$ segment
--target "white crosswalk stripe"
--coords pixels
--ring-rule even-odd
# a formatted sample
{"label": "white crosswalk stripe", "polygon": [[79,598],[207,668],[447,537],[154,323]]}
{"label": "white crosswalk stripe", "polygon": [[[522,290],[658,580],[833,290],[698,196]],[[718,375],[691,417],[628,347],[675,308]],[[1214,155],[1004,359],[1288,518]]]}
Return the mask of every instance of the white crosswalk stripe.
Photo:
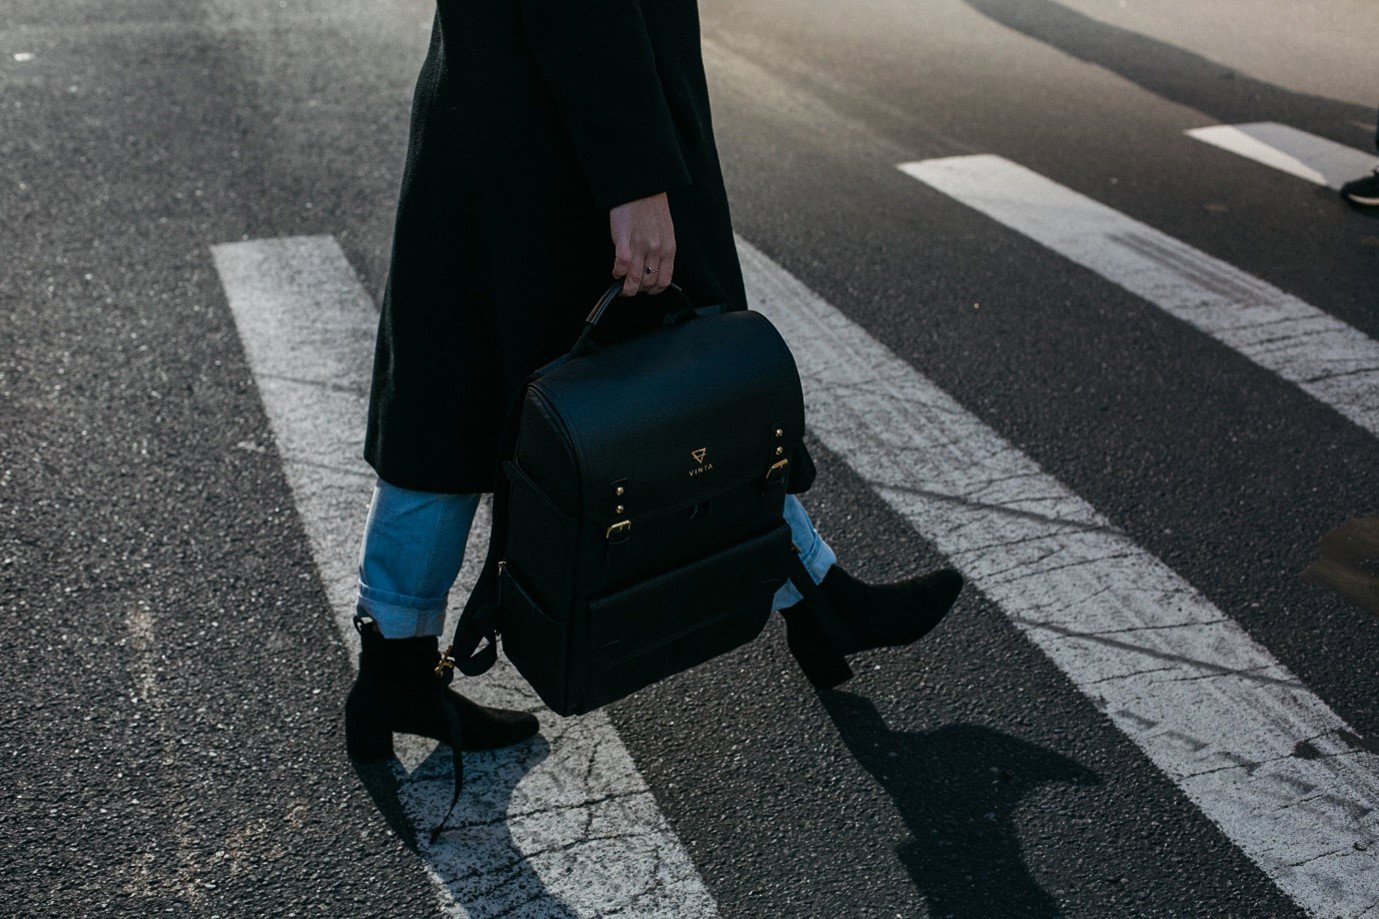
{"label": "white crosswalk stripe", "polygon": [[[1292,898],[1314,915],[1360,917],[1379,913],[1378,818],[1373,808],[1379,797],[1378,757],[1346,746],[1343,721],[1205,597],[919,373],[751,245],[738,241],[751,301],[782,330],[796,356],[805,384],[811,430],[875,489],[892,508],[954,561],[1172,781]],[[1302,740],[1312,745],[1307,759],[1295,753]]]}
{"label": "white crosswalk stripe", "polygon": [[[616,731],[603,714],[561,720],[546,713],[542,726],[544,741],[504,752],[468,755],[465,797],[449,832],[433,847],[418,839],[446,914],[458,916],[589,916],[613,913],[644,917],[713,917],[717,909],[681,844],[666,823]],[[377,311],[333,238],[318,236],[224,244],[213,248],[214,259],[269,418],[283,466],[342,636],[353,651],[358,641],[351,624],[358,543],[374,478],[360,456]],[[450,796],[449,756],[432,756],[401,779],[399,795],[415,826],[427,831],[439,822]],[[480,702],[536,709],[535,697],[516,672],[502,660],[488,676],[464,684],[464,691]],[[486,515],[477,521],[458,591],[471,585],[488,531]]]}
{"label": "white crosswalk stripe", "polygon": [[1260,366],[1275,373],[1370,432],[1379,436],[1379,342],[1294,296],[1102,204],[996,155],[973,155],[900,164],[902,171],[1106,278],[1205,333]]}
{"label": "white crosswalk stripe", "polygon": [[[959,566],[1179,788],[1290,896],[1314,915],[1376,915],[1378,757],[1347,744],[1347,724],[1202,595],[903,361],[749,243],[738,240],[750,298],[787,336],[805,377],[811,430],[899,513]],[[424,851],[447,914],[478,917],[527,908],[583,916],[620,909],[637,916],[712,916],[717,909],[609,722],[599,715],[542,722],[550,746],[476,757],[460,830]],[[332,237],[308,237],[218,245],[215,260],[271,422],[283,463],[343,636],[351,643],[352,586],[358,534],[372,479],[358,452],[377,313]],[[403,779],[399,794],[418,827],[434,826],[449,792],[445,757],[430,757]],[[519,676],[507,667],[467,688],[483,701],[536,706]],[[474,545],[464,579],[470,579],[483,546]]]}
{"label": "white crosswalk stripe", "polygon": [[1379,162],[1378,156],[1274,121],[1234,125],[1217,125],[1192,129],[1185,132],[1193,138],[1322,186],[1338,189],[1345,183],[1369,173]]}

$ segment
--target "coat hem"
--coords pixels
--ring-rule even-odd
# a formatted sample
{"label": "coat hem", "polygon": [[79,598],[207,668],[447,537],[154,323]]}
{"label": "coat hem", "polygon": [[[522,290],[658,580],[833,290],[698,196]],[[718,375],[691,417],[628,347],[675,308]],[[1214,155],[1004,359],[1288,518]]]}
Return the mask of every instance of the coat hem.
{"label": "coat hem", "polygon": [[485,476],[475,471],[449,476],[417,475],[415,470],[400,469],[381,462],[376,462],[366,453],[364,458],[379,479],[391,485],[408,490],[440,494],[488,494],[494,491],[496,480],[496,469]]}

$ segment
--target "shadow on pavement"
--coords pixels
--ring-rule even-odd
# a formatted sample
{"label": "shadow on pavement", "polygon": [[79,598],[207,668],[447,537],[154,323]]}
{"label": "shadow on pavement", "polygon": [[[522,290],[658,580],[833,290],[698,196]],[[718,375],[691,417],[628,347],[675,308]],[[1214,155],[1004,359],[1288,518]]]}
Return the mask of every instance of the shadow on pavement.
{"label": "shadow on pavement", "polygon": [[931,916],[937,919],[990,919],[996,917],[1056,917],[1062,915],[1056,901],[1040,887],[1023,862],[1020,840],[1012,817],[1023,797],[1045,783],[1099,784],[1099,776],[1073,760],[998,731],[973,725],[948,725],[920,733],[890,730],[870,701],[848,693],[827,689],[818,695],[851,752],[893,799],[911,834],[897,852],[925,899]]}
{"label": "shadow on pavement", "polygon": [[1051,0],[963,0],[974,10],[997,22],[1081,60],[1109,70],[1174,103],[1194,108],[1226,124],[1276,120],[1352,146],[1374,142],[1375,108],[1292,91],[1239,73],[1234,69],[1174,45],[1091,18]]}
{"label": "shadow on pavement", "polygon": [[401,798],[400,791],[408,776],[398,761],[393,759],[377,763],[366,763],[351,759],[350,763],[390,829],[413,853],[419,854],[417,833],[408,818]]}
{"label": "shadow on pavement", "polygon": [[357,775],[390,828],[410,850],[427,861],[459,905],[474,919],[522,912],[548,919],[575,919],[575,915],[563,901],[549,893],[508,830],[508,807],[514,789],[522,777],[546,758],[550,750],[547,739],[539,735],[517,746],[499,751],[466,754],[466,785],[458,806],[439,842],[429,845],[426,838],[444,816],[451,796],[452,768],[449,748],[441,744],[410,773],[396,757],[375,765],[350,761]]}

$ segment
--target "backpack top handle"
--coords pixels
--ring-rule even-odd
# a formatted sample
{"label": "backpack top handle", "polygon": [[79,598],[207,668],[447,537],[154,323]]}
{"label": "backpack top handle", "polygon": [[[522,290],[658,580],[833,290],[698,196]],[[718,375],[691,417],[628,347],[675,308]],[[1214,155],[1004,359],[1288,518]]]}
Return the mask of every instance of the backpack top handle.
{"label": "backpack top handle", "polygon": [[[601,320],[613,302],[618,299],[624,285],[623,280],[615,280],[601,296],[585,319],[586,327],[596,326]],[[672,282],[667,286],[665,293],[671,294],[673,299],[678,300],[682,309],[694,309],[693,305],[681,287]]]}
{"label": "backpack top handle", "polygon": [[[570,352],[571,357],[579,356],[595,349],[591,338],[594,330],[603,319],[614,302],[618,299],[623,288],[623,280],[617,280],[603,293],[587,316],[581,333]],[[697,309],[682,288],[671,282],[661,296],[667,294],[679,304],[666,313],[664,320],[664,325],[674,325],[696,316],[721,311],[713,309],[707,310]]]}

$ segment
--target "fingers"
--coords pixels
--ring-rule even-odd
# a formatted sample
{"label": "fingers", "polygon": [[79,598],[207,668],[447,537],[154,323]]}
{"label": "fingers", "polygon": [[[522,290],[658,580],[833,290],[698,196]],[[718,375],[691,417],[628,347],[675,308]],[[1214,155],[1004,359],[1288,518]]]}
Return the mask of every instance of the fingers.
{"label": "fingers", "polygon": [[634,248],[631,253],[628,273],[625,277],[622,296],[627,297],[635,296],[641,291],[647,280],[644,270],[646,263],[646,254],[645,250]]}
{"label": "fingers", "polygon": [[653,264],[656,269],[655,273],[647,276],[650,283],[646,290],[649,294],[658,294],[664,291],[671,283],[673,274],[675,249],[673,245],[666,248],[660,258],[659,265]]}
{"label": "fingers", "polygon": [[615,279],[624,278],[630,275],[632,257],[630,247],[625,240],[615,242],[615,259],[613,264],[612,275]]}
{"label": "fingers", "polygon": [[630,244],[625,275],[619,275],[616,270],[619,262],[615,262],[615,277],[624,276],[624,288],[621,296],[633,296],[639,293],[658,294],[664,291],[670,283],[673,273],[675,248],[673,243],[649,242],[635,243]]}
{"label": "fingers", "polygon": [[675,236],[666,195],[662,193],[610,208],[610,228],[615,250],[613,277],[623,281],[621,295],[627,297],[643,293],[661,293],[670,283],[674,265]]}
{"label": "fingers", "polygon": [[642,290],[649,278],[644,272],[647,254],[646,246],[634,243],[627,235],[614,235],[615,257],[612,274],[615,279],[621,278],[624,282],[620,296],[627,297],[634,296]]}

